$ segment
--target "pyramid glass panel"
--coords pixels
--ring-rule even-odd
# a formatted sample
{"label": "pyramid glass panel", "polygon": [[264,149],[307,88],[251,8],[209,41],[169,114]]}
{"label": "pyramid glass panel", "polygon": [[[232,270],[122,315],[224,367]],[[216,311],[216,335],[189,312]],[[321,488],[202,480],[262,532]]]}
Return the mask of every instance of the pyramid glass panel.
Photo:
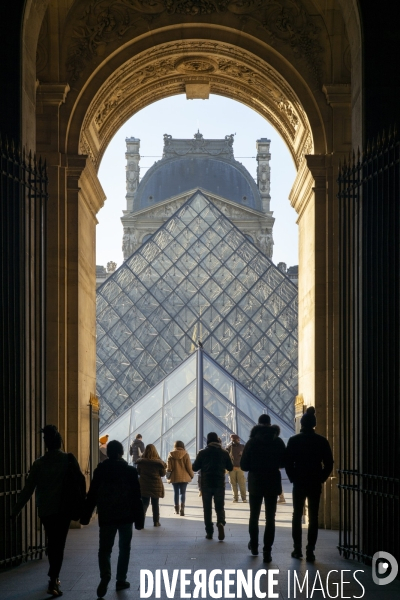
{"label": "pyramid glass panel", "polygon": [[[297,288],[222,212],[199,190],[146,242],[97,290],[97,355],[98,393],[101,404],[101,427],[108,426],[128,407],[134,404],[192,353],[200,340],[208,354],[266,406],[272,408],[291,427],[294,414],[294,401],[297,391]],[[216,390],[231,401],[217,385]]]}
{"label": "pyramid glass panel", "polygon": [[[150,443],[155,445],[164,461],[178,439],[183,441],[192,460],[198,450],[206,444],[207,434],[212,431],[218,433],[224,447],[228,444],[232,433],[237,433],[243,442],[247,441],[252,427],[257,423],[259,415],[267,412],[266,405],[242,387],[243,386],[199,348],[160,383],[110,424],[103,426],[101,434],[107,433],[111,439],[118,439],[123,445],[126,452],[137,434],[141,434],[146,445]],[[275,412],[268,409],[273,424],[279,425],[282,439],[286,442],[290,436],[294,434],[294,429],[286,424]]]}

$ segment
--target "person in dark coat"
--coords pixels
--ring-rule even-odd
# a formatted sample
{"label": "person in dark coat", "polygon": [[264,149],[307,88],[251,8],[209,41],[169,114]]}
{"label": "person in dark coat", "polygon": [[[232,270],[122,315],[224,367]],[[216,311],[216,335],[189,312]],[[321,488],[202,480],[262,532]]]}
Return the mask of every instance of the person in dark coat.
{"label": "person in dark coat", "polygon": [[47,450],[45,454],[33,463],[24,487],[19,495],[18,500],[12,511],[12,517],[16,518],[22,509],[29,500],[36,489],[36,505],[38,509],[38,513],[45,530],[47,538],[47,552],[49,563],[49,569],[48,573],[49,579],[47,593],[55,597],[61,596],[63,593],[60,588],[59,575],[61,570],[66,540],[71,520],[68,508],[64,505],[63,500],[65,493],[65,482],[67,474],[68,462],[80,479],[83,490],[83,498],[86,491],[86,485],[77,460],[71,453],[68,454],[61,450],[62,438],[55,425],[47,425],[42,429],[44,442]]}
{"label": "person in dark coat", "polygon": [[132,458],[132,464],[136,464],[137,460],[143,455],[145,448],[145,446],[142,440],[142,436],[139,432],[135,438],[135,440],[131,443],[130,448],[130,455]]}
{"label": "person in dark coat", "polygon": [[144,512],[145,516],[151,500],[153,519],[154,527],[160,527],[159,498],[164,498],[165,493],[163,483],[161,478],[165,476],[166,472],[166,464],[159,456],[156,447],[152,444],[148,444],[146,447],[142,457],[137,460],[137,467],[140,478],[140,483]]}
{"label": "person in dark coat", "polygon": [[263,559],[267,564],[272,561],[271,552],[275,534],[275,516],[278,497],[282,492],[280,468],[284,466],[285,443],[278,437],[276,428],[270,425],[269,415],[262,415],[261,423],[252,428],[249,439],[244,448],[240,464],[242,470],[249,472],[248,479],[248,485],[250,509],[249,530],[250,539],[248,547],[253,555],[258,555],[258,544],[259,530],[258,523],[263,499],[265,504],[265,512],[266,524],[264,534]]}
{"label": "person in dark coat", "polygon": [[293,486],[293,503],[292,534],[294,547],[292,558],[302,558],[302,529],[301,524],[306,498],[308,502],[308,514],[309,518],[308,533],[308,541],[306,549],[306,558],[309,562],[315,560],[314,552],[318,534],[318,514],[322,485],[327,479],[333,470],[333,456],[328,440],[324,437],[315,433],[316,419],[314,407],[309,407],[301,419],[301,429],[300,433],[290,438],[288,442],[285,459],[285,468],[289,479]]}
{"label": "person in dark coat", "polygon": [[206,539],[213,539],[214,528],[212,520],[212,500],[214,497],[214,504],[217,517],[218,540],[221,541],[225,538],[224,527],[226,523],[225,518],[224,502],[225,494],[225,471],[233,471],[233,464],[229,454],[226,450],[222,449],[218,436],[214,431],[207,434],[207,445],[205,449],[200,450],[193,464],[193,471],[198,472],[201,468],[201,487]]}
{"label": "person in dark coat", "polygon": [[106,593],[111,577],[111,554],[117,530],[119,537],[119,550],[116,579],[116,591],[131,587],[127,577],[130,554],[132,534],[132,526],[135,522],[135,529],[140,530],[144,525],[144,515],[137,470],[123,459],[124,450],[122,444],[116,440],[108,442],[107,449],[108,460],[101,462],[95,470],[80,521],[84,526],[89,523],[95,506],[97,506],[99,525],[99,550],[98,555],[100,574],[100,582],[96,592],[99,598],[103,597]]}

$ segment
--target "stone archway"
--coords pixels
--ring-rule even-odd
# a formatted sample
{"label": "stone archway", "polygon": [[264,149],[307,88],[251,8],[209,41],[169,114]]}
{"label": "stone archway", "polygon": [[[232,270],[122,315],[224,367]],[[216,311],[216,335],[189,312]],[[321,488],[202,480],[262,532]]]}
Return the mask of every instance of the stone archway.
{"label": "stone archway", "polygon": [[[306,404],[316,404],[319,410],[319,430],[336,443],[338,380],[338,261],[336,243],[338,220],[335,198],[335,175],[338,162],[351,146],[350,72],[352,56],[339,3],[327,11],[318,0],[293,0],[245,3],[225,0],[199,0],[195,14],[193,4],[180,0],[144,2],[137,0],[86,0],[65,5],[50,1],[38,41],[36,121],[37,150],[46,157],[49,166],[48,269],[48,309],[47,408],[48,419],[59,424],[70,449],[79,454],[81,465],[87,464],[89,447],[88,401],[95,388],[95,217],[105,198],[96,174],[103,153],[114,133],[128,117],[154,100],[184,92],[187,86],[200,83],[215,92],[246,104],[270,120],[286,141],[298,170],[290,199],[299,216],[300,252],[299,304],[300,308],[300,391]],[[325,512],[321,518],[326,527],[337,524],[336,500],[330,500],[337,490],[334,482],[326,491]]]}
{"label": "stone archway", "polygon": [[279,132],[285,141],[298,168],[306,154],[314,154],[314,138],[307,115],[295,93],[279,73],[252,54],[227,43],[211,40],[192,39],[165,43],[141,52],[126,62],[110,76],[94,97],[87,111],[82,124],[79,143],[80,153],[88,155],[97,169],[107,145],[120,127],[134,114],[152,102],[174,95],[190,93],[191,86],[202,86],[208,93],[225,96],[243,103],[265,117]]}

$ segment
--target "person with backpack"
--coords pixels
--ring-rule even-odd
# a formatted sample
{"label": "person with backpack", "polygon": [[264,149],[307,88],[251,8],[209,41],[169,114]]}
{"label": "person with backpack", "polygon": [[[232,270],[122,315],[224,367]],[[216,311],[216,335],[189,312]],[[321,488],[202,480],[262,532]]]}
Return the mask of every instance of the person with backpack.
{"label": "person with backpack", "polygon": [[135,465],[137,461],[143,454],[145,450],[145,446],[142,440],[142,436],[139,432],[135,438],[135,440],[131,443],[129,453],[130,451],[130,455],[132,458],[132,463]]}
{"label": "person with backpack", "polygon": [[[16,504],[12,510],[11,517],[15,519],[36,490],[36,504],[39,516],[44,527],[47,539],[47,552],[49,564],[47,593],[55,597],[62,596],[59,577],[63,561],[64,551],[71,518],[79,518],[80,514],[71,514],[70,502],[84,500],[86,492],[86,483],[77,461],[73,454],[64,452],[61,448],[63,440],[55,425],[46,425],[42,430],[46,453],[34,462],[30,470],[24,487],[20,493]],[[71,510],[75,513],[76,506]]]}
{"label": "person with backpack", "polygon": [[98,555],[100,574],[100,582],[97,589],[97,597],[102,597],[106,594],[111,577],[111,555],[116,533],[119,533],[119,551],[116,578],[116,591],[129,588],[130,584],[127,580],[127,574],[130,556],[133,523],[135,523],[135,529],[140,530],[144,525],[144,516],[137,470],[123,459],[124,450],[122,444],[116,440],[111,440],[107,446],[108,459],[102,463],[95,469],[80,521],[84,526],[89,523],[95,506],[97,506],[99,525],[99,550]]}
{"label": "person with backpack", "polygon": [[245,446],[240,441],[240,437],[236,434],[230,434],[231,441],[226,448],[231,458],[233,465],[233,470],[228,474],[233,494],[233,502],[238,502],[239,490],[243,502],[247,504],[246,491],[246,480],[244,472],[240,467],[240,461]]}

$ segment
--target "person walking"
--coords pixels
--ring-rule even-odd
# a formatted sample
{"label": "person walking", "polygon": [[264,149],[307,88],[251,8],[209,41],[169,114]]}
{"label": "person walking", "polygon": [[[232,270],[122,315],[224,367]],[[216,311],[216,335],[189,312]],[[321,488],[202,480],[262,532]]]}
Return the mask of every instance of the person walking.
{"label": "person walking", "polygon": [[[186,495],[186,489],[189,482],[193,479],[194,475],[189,455],[185,449],[184,443],[181,441],[175,441],[174,448],[169,454],[167,460],[167,477],[172,484],[174,489],[174,503],[175,513],[184,516],[184,512]],[[181,502],[179,509],[179,495]]]}
{"label": "person walking", "polygon": [[318,535],[318,515],[322,484],[327,480],[333,469],[333,458],[330,444],[326,438],[315,433],[316,421],[315,408],[310,406],[301,418],[301,428],[300,433],[290,438],[287,446],[285,458],[285,468],[289,479],[293,486],[293,503],[292,534],[294,547],[291,556],[298,559],[302,559],[302,528],[301,523],[306,499],[308,504],[308,515],[309,519],[306,552],[306,560],[311,562],[315,560],[315,547]]}
{"label": "person walking", "polygon": [[240,467],[240,460],[243,452],[244,446],[240,441],[238,434],[231,434],[231,441],[226,448],[226,449],[230,455],[233,465],[233,470],[229,474],[229,478],[233,494],[233,502],[238,502],[239,491],[238,488],[240,489],[241,498],[243,502],[247,503],[246,492],[246,480],[244,472]]}
{"label": "person walking", "polygon": [[43,456],[34,461],[24,487],[20,493],[16,504],[12,510],[11,517],[15,519],[31,497],[36,489],[36,504],[39,516],[44,527],[47,539],[47,553],[49,564],[47,593],[55,597],[62,596],[59,577],[62,565],[66,540],[71,520],[71,514],[65,500],[71,493],[71,489],[66,489],[69,468],[79,487],[78,491],[84,500],[86,493],[85,479],[73,454],[64,452],[61,448],[63,443],[62,438],[56,427],[52,425],[46,425],[42,430],[46,451]]}
{"label": "person walking", "polygon": [[160,527],[159,498],[164,498],[165,493],[163,483],[161,478],[166,475],[166,465],[159,456],[156,447],[152,444],[148,444],[141,458],[138,459],[136,463],[140,479],[139,478],[145,516],[151,501],[154,527]]}
{"label": "person walking", "polygon": [[106,594],[111,577],[111,555],[117,531],[119,536],[119,551],[116,578],[116,591],[129,588],[130,584],[127,580],[127,576],[130,554],[133,523],[135,523],[135,529],[140,530],[144,525],[144,515],[137,470],[123,459],[124,450],[122,444],[116,440],[111,440],[107,446],[107,460],[99,464],[94,471],[92,480],[80,521],[84,526],[89,523],[94,509],[97,505],[99,525],[99,545],[98,558],[100,573],[100,582],[97,589],[97,594],[100,599]]}
{"label": "person walking", "polygon": [[145,448],[144,444],[142,440],[142,436],[139,432],[135,438],[135,440],[131,443],[130,448],[130,455],[132,458],[132,463],[135,465],[138,459],[143,455]]}
{"label": "person walking", "polygon": [[193,471],[198,472],[201,468],[201,487],[206,538],[211,540],[213,538],[214,528],[212,520],[212,500],[214,497],[214,504],[217,517],[218,540],[221,541],[225,538],[224,527],[226,523],[225,518],[224,502],[225,494],[225,471],[233,471],[233,464],[228,452],[222,448],[218,436],[214,431],[207,434],[207,445],[205,449],[200,450],[193,464]]}
{"label": "person walking", "polygon": [[240,463],[242,470],[249,472],[248,479],[249,500],[250,506],[249,531],[250,539],[248,547],[253,555],[258,555],[259,535],[259,528],[258,524],[263,500],[265,505],[265,516],[266,522],[263,543],[263,560],[266,564],[272,561],[271,553],[275,535],[275,517],[278,497],[282,492],[280,468],[284,466],[285,445],[282,439],[276,435],[277,431],[274,426],[270,425],[269,415],[261,415],[259,422],[251,431],[249,440],[244,448]]}

